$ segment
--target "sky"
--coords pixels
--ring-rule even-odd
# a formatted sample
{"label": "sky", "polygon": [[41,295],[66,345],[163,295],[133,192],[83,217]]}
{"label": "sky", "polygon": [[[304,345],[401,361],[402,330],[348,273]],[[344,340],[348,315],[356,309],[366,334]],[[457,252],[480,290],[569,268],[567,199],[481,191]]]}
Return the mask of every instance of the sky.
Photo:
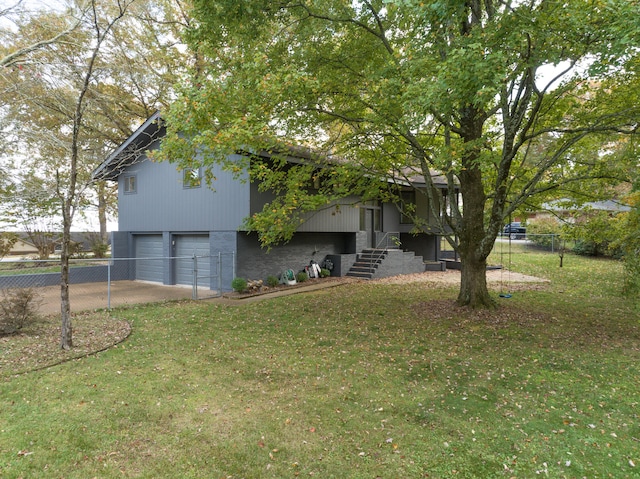
{"label": "sky", "polygon": [[[43,9],[44,10],[55,10],[64,8],[64,2],[59,0],[22,0],[22,3],[18,0],[0,0],[0,12],[10,9],[21,3],[24,7],[34,11]],[[0,27],[10,28],[12,24],[5,17],[0,17]]]}

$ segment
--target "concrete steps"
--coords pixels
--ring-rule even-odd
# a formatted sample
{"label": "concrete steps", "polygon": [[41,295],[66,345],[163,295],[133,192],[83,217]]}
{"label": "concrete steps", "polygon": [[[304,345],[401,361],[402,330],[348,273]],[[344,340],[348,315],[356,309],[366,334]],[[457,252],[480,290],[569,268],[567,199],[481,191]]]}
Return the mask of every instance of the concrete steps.
{"label": "concrete steps", "polygon": [[417,256],[412,252],[405,252],[398,249],[365,249],[358,255],[355,262],[346,274],[348,276],[363,279],[383,278],[403,274],[407,274],[424,272],[427,268],[421,256]]}
{"label": "concrete steps", "polygon": [[364,279],[372,279],[376,272],[376,271],[385,259],[387,255],[387,250],[381,249],[374,249],[372,248],[363,250],[357,257],[356,262],[354,263],[346,274],[346,276],[354,277]]}

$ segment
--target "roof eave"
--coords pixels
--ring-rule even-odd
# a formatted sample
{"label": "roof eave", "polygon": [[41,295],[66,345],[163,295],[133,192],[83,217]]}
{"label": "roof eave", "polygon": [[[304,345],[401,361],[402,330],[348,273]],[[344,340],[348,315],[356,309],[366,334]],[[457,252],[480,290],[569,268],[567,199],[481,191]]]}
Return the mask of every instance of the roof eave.
{"label": "roof eave", "polygon": [[162,127],[162,120],[159,111],[156,111],[130,136],[119,146],[92,172],[92,180],[115,180],[126,166],[132,164],[135,160],[151,143],[157,139],[157,134]]}

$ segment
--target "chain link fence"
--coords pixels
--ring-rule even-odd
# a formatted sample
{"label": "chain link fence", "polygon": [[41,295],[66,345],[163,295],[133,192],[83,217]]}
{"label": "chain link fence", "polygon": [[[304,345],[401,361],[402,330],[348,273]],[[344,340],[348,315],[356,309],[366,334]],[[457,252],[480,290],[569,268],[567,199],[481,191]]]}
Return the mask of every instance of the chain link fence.
{"label": "chain link fence", "polygon": [[[198,255],[174,257],[86,259],[70,259],[69,282],[70,300],[72,312],[116,307],[122,305],[185,299],[202,299],[218,297],[230,289],[230,280],[235,274],[235,253],[220,253],[216,255]],[[59,260],[19,260],[5,259],[0,262],[0,295],[19,289],[33,289],[41,304],[40,308],[41,314],[53,314],[60,311],[60,297],[61,265]]]}
{"label": "chain link fence", "polygon": [[[99,309],[110,309],[117,306],[185,299],[202,299],[219,297],[225,292],[231,290],[231,281],[236,275],[236,253],[219,253],[214,255],[200,255],[167,257],[87,259],[74,259],[70,261],[69,289],[72,312]],[[59,260],[14,260],[6,258],[0,262],[0,300],[8,291],[31,288],[41,301],[40,310],[42,314],[55,314],[60,312],[60,283],[61,266]],[[525,234],[518,237],[504,235],[497,238],[492,254],[494,261],[502,262],[507,254],[545,251],[554,254],[560,254],[573,248],[573,243],[566,242],[557,234],[534,235]],[[443,240],[441,244],[442,257],[453,252],[451,246]]]}
{"label": "chain link fence", "polygon": [[519,234],[517,235],[507,235],[499,236],[496,241],[495,249],[500,249],[505,245],[509,245],[518,252],[522,253],[531,252],[538,252],[545,251],[551,253],[557,253],[573,249],[574,242],[565,240],[558,234]]}
{"label": "chain link fence", "polygon": [[[513,254],[541,253],[557,254],[562,255],[566,252],[572,251],[575,245],[575,241],[568,241],[564,239],[558,234],[534,234],[518,233],[517,235],[513,234],[509,234],[499,235],[496,239],[494,247],[488,260],[489,264],[493,266],[504,264],[508,255]],[[440,245],[440,259],[450,259],[460,260],[458,256],[451,245],[442,237]]]}

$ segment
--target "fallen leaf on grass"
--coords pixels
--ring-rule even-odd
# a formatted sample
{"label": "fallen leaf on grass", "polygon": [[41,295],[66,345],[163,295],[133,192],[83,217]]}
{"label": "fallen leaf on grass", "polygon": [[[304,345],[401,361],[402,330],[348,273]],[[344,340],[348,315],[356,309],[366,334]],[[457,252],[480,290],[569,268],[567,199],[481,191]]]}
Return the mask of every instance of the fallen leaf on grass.
{"label": "fallen leaf on grass", "polygon": [[114,318],[105,313],[84,313],[74,317],[75,324],[73,338],[74,347],[68,351],[61,349],[59,344],[60,328],[59,319],[55,317],[47,317],[34,323],[17,334],[0,338],[0,344],[4,353],[0,359],[0,377],[6,377],[48,367],[69,360],[85,356],[105,349],[125,339],[131,331],[130,324],[126,321]]}

